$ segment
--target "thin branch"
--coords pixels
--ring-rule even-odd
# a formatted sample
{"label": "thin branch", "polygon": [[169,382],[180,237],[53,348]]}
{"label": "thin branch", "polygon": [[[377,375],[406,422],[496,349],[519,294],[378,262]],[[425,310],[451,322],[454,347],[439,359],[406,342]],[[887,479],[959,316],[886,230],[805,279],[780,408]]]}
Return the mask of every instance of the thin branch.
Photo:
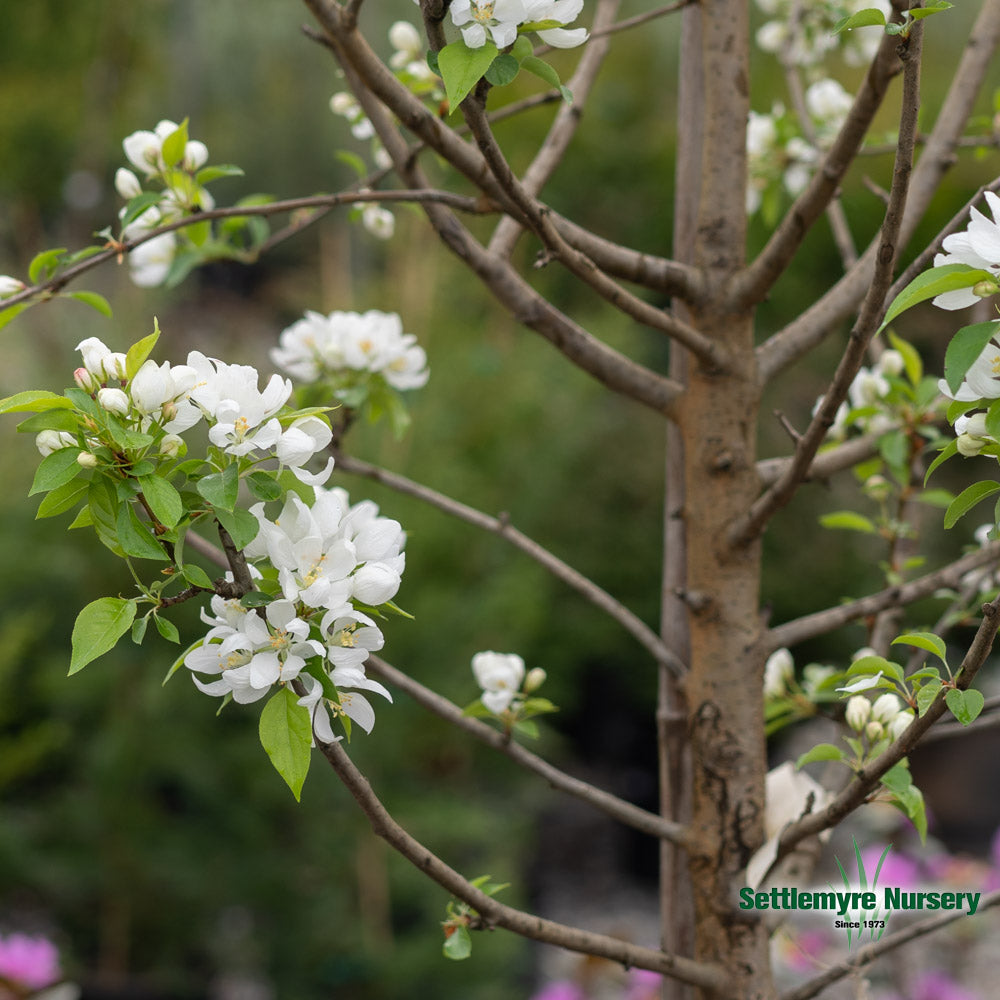
{"label": "thin branch", "polygon": [[[521,180],[524,190],[532,196],[538,196],[564,157],[569,144],[574,136],[581,121],[586,101],[610,47],[607,30],[619,8],[621,0],[599,0],[589,43],[585,48],[575,71],[567,86],[573,95],[573,103],[562,102],[546,137]],[[504,216],[500,221],[486,249],[503,257],[509,258],[524,228],[510,216]]]}
{"label": "thin branch", "polygon": [[907,583],[890,587],[861,599],[813,613],[772,628],[767,634],[766,643],[769,651],[784,647],[791,647],[810,638],[826,634],[851,622],[874,615],[888,608],[905,606],[932,595],[939,588],[957,586],[966,573],[1000,560],[1000,542],[993,542],[988,546],[967,555],[942,568]]}
{"label": "thin branch", "polygon": [[[846,441],[839,445],[817,454],[803,477],[803,481],[812,481],[821,480],[852,467],[878,453],[878,445],[881,435],[863,435]],[[757,473],[762,485],[766,487],[776,482],[789,468],[793,458],[789,456],[761,460],[756,464]]]}
{"label": "thin branch", "polygon": [[[516,320],[546,338],[572,362],[608,387],[669,417],[682,390],[680,386],[634,361],[595,338],[534,290],[508,262],[486,251],[446,206],[424,203],[425,214],[444,243],[478,276],[484,285]],[[326,28],[325,43],[334,52],[351,86],[391,158],[402,181],[412,188],[426,187],[423,173],[409,157],[409,148],[383,104],[380,88],[391,97],[400,87],[408,102],[413,97],[379,61],[355,31],[342,38],[337,29],[337,17],[322,20],[329,13],[318,0],[306,0]],[[501,201],[510,202],[501,188],[494,183],[491,187]],[[459,147],[471,149],[447,130]],[[420,118],[425,117],[425,108],[416,102]],[[432,117],[436,130],[445,128]],[[370,81],[360,70],[374,74]]]}
{"label": "thin branch", "polygon": [[616,938],[557,923],[505,905],[485,894],[408,833],[393,819],[376,795],[367,780],[354,764],[339,743],[320,744],[322,752],[371,823],[373,831],[422,872],[475,910],[486,928],[501,927],[528,938],[562,947],[576,952],[608,959],[628,967],[644,968],[692,984],[709,991],[721,992],[725,986],[726,975],[717,967],[652,949],[636,946]]}
{"label": "thin branch", "polygon": [[237,548],[233,539],[221,522],[217,522],[218,532],[229,567],[233,575],[233,583],[226,585],[224,581],[215,581],[216,591],[224,596],[232,598],[238,598],[254,590],[254,583],[246,559],[241,550]]}
{"label": "thin branch", "polygon": [[[737,309],[760,302],[785,270],[811,227],[831,202],[847,170],[853,161],[870,126],[885,97],[889,84],[902,67],[898,51],[900,46],[896,37],[886,35],[883,40],[839,133],[807,186],[788,211],[759,255],[734,281],[731,290]],[[901,18],[898,11],[894,11],[893,20],[899,22]]]}
{"label": "thin branch", "polygon": [[[211,220],[252,216],[266,216],[309,209],[329,209],[338,206],[369,202],[419,202],[432,201],[474,214],[495,213],[495,208],[478,199],[432,189],[410,189],[412,190],[349,191],[277,201],[261,205],[218,208],[182,217],[121,241],[110,242],[105,249],[58,273],[49,280],[30,286],[0,301],[0,312],[37,296],[53,295],[80,275],[113,259],[117,259],[158,236]],[[240,259],[251,261],[256,259],[257,251],[240,254]],[[293,227],[298,230],[303,224]]]}
{"label": "thin branch", "polygon": [[567,584],[618,623],[658,660],[663,662],[678,676],[683,676],[687,669],[656,633],[630,610],[588,578],[574,569],[542,546],[512,526],[507,516],[493,517],[406,477],[339,452],[336,456],[336,467],[339,471],[362,476],[418,499],[456,518],[499,536],[540,564],[557,578]]}
{"label": "thin branch", "polygon": [[[882,956],[909,942],[936,931],[968,915],[964,910],[943,913],[914,923],[905,929],[888,935],[859,949],[850,958],[828,968],[821,974],[796,987],[781,993],[778,1000],[810,1000],[830,985],[864,968]],[[986,895],[979,900],[977,913],[1000,904],[1000,891],[995,891]]]}
{"label": "thin branch", "polygon": [[[899,242],[902,247],[911,238],[938,188],[943,175],[955,160],[954,152],[1000,41],[1000,0],[984,0],[943,106],[914,170]],[[758,348],[759,376],[766,383],[821,342],[852,313],[868,291],[875,262],[876,244],[874,240],[855,266],[802,314]]]}
{"label": "thin branch", "polygon": [[578,798],[616,820],[650,836],[683,846],[686,842],[687,832],[683,826],[663,819],[659,816],[579,779],[572,777],[512,740],[509,736],[478,720],[465,715],[459,707],[371,653],[365,663],[369,672],[403,691],[424,708],[503,754],[519,765],[543,778],[554,788]]}
{"label": "thin branch", "polygon": [[653,20],[682,10],[697,0],[676,0],[678,1],[620,21],[601,29],[595,28],[591,33],[591,39],[610,35],[648,23]]}
{"label": "thin branch", "polygon": [[224,552],[207,540],[193,531],[188,531],[184,537],[184,544],[195,551],[200,555],[221,568],[230,570],[230,564]]}
{"label": "thin branch", "polygon": [[922,26],[919,22],[912,27],[906,46],[900,46],[899,57],[904,63],[903,95],[900,116],[899,144],[894,170],[890,199],[881,228],[875,273],[847,348],[837,368],[832,384],[824,395],[820,406],[796,449],[792,462],[782,475],[753,505],[747,515],[734,525],[730,533],[731,545],[744,545],[759,536],[772,516],[789,502],[806,475],[819,447],[833,423],[838,409],[865,358],[869,343],[884,312],[884,301],[892,280],[913,160],[917,120],[920,104],[920,66]]}
{"label": "thin branch", "polygon": [[[866,801],[879,786],[880,780],[889,770],[910,753],[924,735],[946,710],[946,690],[942,690],[923,716],[915,717],[905,731],[879,756],[856,771],[854,779],[824,808],[792,823],[781,832],[775,864],[792,851],[802,841],[836,825]],[[971,686],[988,655],[1000,624],[1000,598],[983,606],[983,620],[956,675],[956,688],[966,690]]]}

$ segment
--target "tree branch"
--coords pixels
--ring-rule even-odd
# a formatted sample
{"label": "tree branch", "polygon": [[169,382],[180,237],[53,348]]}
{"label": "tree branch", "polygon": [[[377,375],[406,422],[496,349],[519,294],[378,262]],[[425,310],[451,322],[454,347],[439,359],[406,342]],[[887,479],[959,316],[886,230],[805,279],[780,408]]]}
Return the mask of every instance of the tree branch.
{"label": "tree branch", "polygon": [[[820,480],[847,469],[877,454],[880,435],[863,435],[846,441],[839,445],[817,454],[803,476],[803,481],[811,481]],[[793,456],[772,458],[759,461],[756,466],[759,479],[764,487],[771,486],[791,467]]]}
{"label": "tree branch", "polygon": [[406,477],[339,452],[335,455],[337,471],[362,476],[418,499],[456,518],[499,536],[540,564],[557,578],[575,590],[619,624],[658,660],[665,662],[677,676],[682,676],[687,669],[656,633],[630,610],[588,578],[574,569],[542,546],[512,526],[507,516],[493,517]]}
{"label": "tree branch", "polygon": [[[911,941],[931,933],[967,915],[965,911],[960,911],[941,914],[921,920],[902,930],[888,935],[859,949],[850,958],[828,968],[821,974],[796,987],[781,993],[778,1000],[810,1000],[830,985],[867,966],[880,957]],[[1000,890],[986,895],[980,899],[977,913],[1000,904]]]}
{"label": "tree branch", "polygon": [[[899,243],[902,247],[908,242],[925,212],[944,174],[954,161],[954,152],[1000,40],[1000,0],[984,0],[943,106],[924,150],[914,169]],[[875,261],[876,245],[874,240],[855,266],[800,316],[758,348],[759,375],[765,383],[824,340],[857,306],[868,290]]]}
{"label": "tree branch", "polygon": [[901,46],[898,55],[905,65],[898,147],[889,202],[881,228],[875,272],[847,348],[838,366],[831,386],[824,394],[821,405],[798,444],[792,461],[779,478],[753,505],[750,511],[730,531],[730,542],[735,546],[745,545],[760,535],[770,518],[790,501],[806,475],[818,449],[835,419],[836,413],[865,358],[869,343],[884,312],[884,301],[892,280],[913,160],[920,102],[920,67],[922,24],[917,21],[912,28],[906,46]]}
{"label": "tree branch", "polygon": [[[855,772],[855,777],[846,788],[841,791],[829,805],[794,822],[785,828],[780,837],[775,864],[788,854],[803,840],[834,826],[866,801],[871,793],[878,788],[881,777],[912,751],[922,737],[946,711],[945,690],[943,689],[924,715],[916,717],[902,734],[878,757]],[[983,620],[956,675],[956,687],[960,690],[968,690],[988,655],[1000,624],[1000,598],[983,606]]]}
{"label": "tree branch", "polygon": [[503,754],[519,765],[543,778],[554,788],[582,800],[616,820],[651,836],[684,846],[688,833],[682,825],[664,820],[659,816],[579,779],[572,777],[512,740],[509,736],[474,718],[464,715],[459,707],[371,653],[365,663],[369,672],[403,691],[424,708]]}
{"label": "tree branch", "polygon": [[766,637],[767,651],[793,646],[808,639],[825,634],[853,621],[871,616],[891,607],[901,607],[929,596],[942,587],[956,587],[966,573],[1000,560],[1000,542],[993,542],[989,546],[969,554],[938,570],[905,584],[890,587],[861,599],[807,615],[771,629]]}
{"label": "tree branch", "polygon": [[322,752],[371,823],[373,831],[422,872],[476,911],[485,927],[502,927],[527,938],[563,947],[576,952],[608,959],[626,966],[648,969],[710,991],[721,992],[726,985],[722,969],[660,951],[633,945],[619,939],[550,921],[505,905],[486,895],[409,834],[393,819],[339,743],[319,744]]}

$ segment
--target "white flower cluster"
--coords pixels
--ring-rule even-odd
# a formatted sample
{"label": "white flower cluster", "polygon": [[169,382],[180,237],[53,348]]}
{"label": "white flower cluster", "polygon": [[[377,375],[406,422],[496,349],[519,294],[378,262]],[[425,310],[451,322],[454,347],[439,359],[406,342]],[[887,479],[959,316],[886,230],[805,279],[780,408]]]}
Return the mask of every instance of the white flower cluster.
{"label": "white flower cluster", "polygon": [[[173,365],[146,360],[131,379],[127,379],[125,354],[113,352],[98,338],[88,338],[77,345],[83,356],[83,366],[74,373],[75,382],[105,410],[122,418],[128,427],[145,433],[155,424],[166,432],[160,447],[180,450],[178,435],[206,419],[211,443],[233,457],[272,453],[302,481],[314,486],[325,483],[333,468],[333,458],[328,459],[324,472],[313,474],[303,468],[314,455],[324,450],[333,438],[329,425],[317,416],[300,417],[284,429],[276,415],[286,404],[292,392],[292,381],[273,374],[262,392],[258,387],[259,373],[251,366],[227,364],[196,351],[190,352],[185,365]],[[78,442],[66,432],[42,431],[35,442],[43,455]]]}
{"label": "white flower cluster", "polygon": [[[893,418],[887,400],[892,388],[891,378],[898,376],[904,371],[905,363],[902,355],[894,349],[885,349],[871,368],[862,367],[853,380],[848,392],[849,402],[841,403],[828,434],[836,440],[842,440],[852,426],[866,434],[882,434],[893,427]],[[813,409],[814,416],[822,403],[824,397],[819,397]]]}
{"label": "white flower cluster", "polygon": [[[122,141],[126,158],[143,176],[144,181],[156,180],[164,185],[161,198],[125,227],[122,236],[127,239],[143,235],[161,225],[197,211],[207,211],[215,207],[214,200],[207,190],[196,182],[195,176],[208,160],[208,149],[201,141],[191,140],[186,142],[180,163],[167,165],[163,156],[163,143],[179,130],[178,124],[169,120],[161,120],[152,131],[142,130],[134,132]],[[134,283],[142,287],[154,287],[163,283],[169,272],[178,248],[178,236],[172,232],[162,234],[138,246],[129,255],[130,274]],[[129,200],[143,193],[143,183],[134,171],[126,168],[119,168],[115,176],[115,187],[120,196]]]}
{"label": "white flower cluster", "polygon": [[587,40],[588,32],[584,28],[568,29],[564,27],[576,19],[583,7],[583,0],[453,0],[450,7],[453,23],[460,28],[465,44],[471,48],[481,48],[489,38],[501,49],[515,42],[520,25],[553,22],[560,26],[541,29],[536,32],[544,43],[559,48],[576,47]]}
{"label": "white flower cluster", "polygon": [[799,689],[807,698],[812,699],[818,694],[820,686],[838,672],[834,667],[811,662],[802,669],[801,684],[796,683],[794,660],[789,650],[783,647],[777,650],[769,656],[765,664],[763,693],[766,700],[783,698]]}
{"label": "white flower cluster", "polygon": [[393,389],[402,390],[423,387],[429,378],[424,349],[417,345],[415,335],[404,333],[399,315],[371,310],[364,313],[335,311],[326,316],[312,311],[280,333],[279,347],[271,349],[271,357],[275,364],[294,378],[304,382],[314,382],[321,379],[343,380],[350,373],[379,374]]}
{"label": "white flower cluster", "polygon": [[887,18],[891,10],[888,0],[757,0],[757,6],[769,19],[756,33],[756,44],[764,51],[782,56],[796,66],[814,67],[835,49],[842,48],[843,58],[848,65],[858,66],[868,62],[874,57],[882,38],[882,32],[871,28],[834,34],[833,29],[842,18],[866,8],[878,8]]}
{"label": "white flower cluster", "polygon": [[392,701],[384,686],[366,677],[364,663],[370,652],[383,648],[383,634],[365,610],[385,605],[396,595],[405,563],[405,534],[397,521],[379,516],[378,506],[367,500],[352,506],[346,491],[318,489],[311,507],[291,493],[274,522],[266,517],[263,503],[252,508],[261,530],[243,552],[249,561],[265,560],[277,570],[282,597],[268,604],[263,614],[217,596],[210,602],[214,616],[201,615],[210,628],[202,644],[185,657],[185,664],[192,672],[218,678],[207,682],[193,677],[198,688],[211,696],[229,696],[243,704],[264,698],[274,685],[298,681],[305,693],[298,701],[309,709],[315,733],[324,742],[335,741],[330,718],[344,716],[371,732],[375,711],[360,690],[374,691]]}
{"label": "white flower cluster", "polygon": [[807,185],[823,151],[833,142],[854,100],[836,80],[828,78],[816,81],[807,88],[804,98],[818,145],[813,145],[798,133],[798,126],[780,103],[774,104],[769,115],[750,111],[747,130],[748,175],[747,210],[752,214],[761,207],[765,190],[778,184],[791,197],[797,196]]}
{"label": "white flower cluster", "polygon": [[845,718],[851,729],[860,734],[864,734],[872,745],[887,737],[892,740],[897,740],[908,727],[915,717],[913,710],[905,707],[900,699],[896,694],[889,692],[881,695],[873,702],[864,695],[854,695],[848,700],[845,711]]}

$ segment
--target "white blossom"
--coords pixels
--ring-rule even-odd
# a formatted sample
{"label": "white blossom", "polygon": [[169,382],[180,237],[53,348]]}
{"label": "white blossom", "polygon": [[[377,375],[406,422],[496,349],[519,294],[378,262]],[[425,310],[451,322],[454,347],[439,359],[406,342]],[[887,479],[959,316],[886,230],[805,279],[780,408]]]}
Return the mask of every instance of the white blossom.
{"label": "white blossom", "polygon": [[26,287],[23,282],[9,275],[0,275],[0,298],[4,298],[16,294],[21,291]]}
{"label": "white blossom", "polygon": [[368,203],[362,210],[361,216],[362,224],[366,230],[378,239],[387,240],[391,239],[394,234],[395,226],[395,217],[392,212],[376,203]]}
{"label": "white blossom", "polygon": [[123,415],[129,413],[131,407],[129,398],[123,390],[116,388],[109,388],[105,387],[98,390],[97,395],[97,401],[103,408],[109,412]]}
{"label": "white blossom", "polygon": [[845,718],[850,728],[859,733],[864,729],[870,719],[872,706],[870,700],[862,695],[855,695],[848,699],[845,711]]}
{"label": "white blossom", "polygon": [[483,705],[490,711],[499,715],[508,708],[520,689],[525,676],[525,665],[523,660],[518,654],[504,654],[491,651],[476,653],[472,659],[472,668],[476,681],[483,691],[481,698]]}
{"label": "white blossom", "polygon": [[764,696],[772,699],[786,695],[788,683],[794,678],[794,661],[788,649],[782,648],[777,650],[769,656],[765,664],[764,677]]}
{"label": "white blossom", "polygon": [[872,718],[887,725],[902,711],[903,707],[902,703],[896,694],[887,692],[876,699],[872,706]]}
{"label": "white blossom", "polygon": [[938,380],[938,388],[941,393],[949,398],[968,402],[980,399],[993,399],[1000,398],[1000,325],[997,332],[987,343],[983,350],[970,367],[957,391],[953,394],[945,379]]}
{"label": "white blossom", "polygon": [[[583,8],[583,0],[524,0],[525,11],[526,15],[525,20],[531,22],[555,21],[564,26],[574,21]],[[537,34],[543,42],[557,48],[569,48],[578,46],[588,39],[588,31],[583,28],[570,29],[561,27],[538,30]]]}
{"label": "white blossom", "polygon": [[[942,243],[943,252],[934,257],[934,267],[952,264],[964,264],[973,268],[989,271],[1000,278],[1000,195],[987,191],[985,196],[994,220],[989,219],[973,206],[970,213],[970,222],[966,230],[947,236]],[[967,308],[978,302],[980,298],[971,287],[942,293],[933,299],[933,304],[943,309],[952,310]]]}
{"label": "white blossom", "polygon": [[500,49],[509,45],[516,39],[518,25],[527,19],[523,0],[453,0],[450,9],[453,23],[460,28],[465,44],[471,48],[481,48],[489,37]]}

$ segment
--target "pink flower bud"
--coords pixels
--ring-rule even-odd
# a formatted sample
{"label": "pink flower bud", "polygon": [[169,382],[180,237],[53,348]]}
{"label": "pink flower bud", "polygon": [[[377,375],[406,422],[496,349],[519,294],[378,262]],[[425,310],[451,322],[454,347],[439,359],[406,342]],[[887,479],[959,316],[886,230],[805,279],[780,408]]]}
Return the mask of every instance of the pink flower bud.
{"label": "pink flower bud", "polygon": [[93,393],[97,387],[98,383],[87,369],[83,367],[76,368],[73,376],[76,384],[79,388],[89,393]]}

